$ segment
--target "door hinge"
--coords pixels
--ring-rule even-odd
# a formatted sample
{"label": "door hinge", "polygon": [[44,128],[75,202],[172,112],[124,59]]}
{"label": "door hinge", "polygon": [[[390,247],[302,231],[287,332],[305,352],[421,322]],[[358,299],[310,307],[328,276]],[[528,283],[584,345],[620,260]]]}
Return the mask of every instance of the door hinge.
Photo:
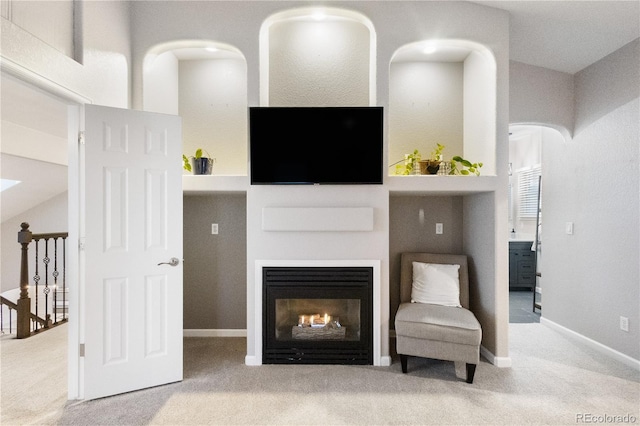
{"label": "door hinge", "polygon": [[79,347],[79,356],[81,357],[85,357],[85,344],[80,344]]}
{"label": "door hinge", "polygon": [[85,247],[85,238],[80,238],[78,242],[78,245],[79,251],[84,251]]}
{"label": "door hinge", "polygon": [[84,131],[80,131],[78,137],[78,143],[81,145],[85,145],[85,133]]}

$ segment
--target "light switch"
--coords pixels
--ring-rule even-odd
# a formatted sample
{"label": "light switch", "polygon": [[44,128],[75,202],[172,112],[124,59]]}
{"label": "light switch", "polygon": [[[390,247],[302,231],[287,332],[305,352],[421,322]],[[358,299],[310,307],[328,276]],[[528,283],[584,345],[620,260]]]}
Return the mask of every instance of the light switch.
{"label": "light switch", "polygon": [[567,235],[573,235],[574,231],[574,223],[572,222],[566,222],[565,227],[565,231]]}
{"label": "light switch", "polygon": [[441,235],[439,234],[443,234],[443,224],[441,223],[436,223],[436,234]]}
{"label": "light switch", "polygon": [[211,226],[211,234],[216,235],[218,234],[218,225],[217,223],[213,223]]}

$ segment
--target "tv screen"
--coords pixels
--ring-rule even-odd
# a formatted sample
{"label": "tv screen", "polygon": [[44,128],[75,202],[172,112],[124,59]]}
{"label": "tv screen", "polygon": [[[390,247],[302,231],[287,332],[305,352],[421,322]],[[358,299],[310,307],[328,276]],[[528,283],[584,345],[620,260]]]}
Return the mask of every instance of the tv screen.
{"label": "tv screen", "polygon": [[383,107],[249,107],[250,173],[251,184],[382,184],[383,174]]}

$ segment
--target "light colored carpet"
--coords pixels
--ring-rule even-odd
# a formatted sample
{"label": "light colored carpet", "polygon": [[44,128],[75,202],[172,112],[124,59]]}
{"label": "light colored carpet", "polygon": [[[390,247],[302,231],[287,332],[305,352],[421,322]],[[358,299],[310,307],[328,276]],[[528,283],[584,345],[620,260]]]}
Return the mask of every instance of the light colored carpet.
{"label": "light colored carpet", "polygon": [[[573,425],[582,423],[579,416],[633,416],[640,423],[640,373],[575,342],[540,324],[510,324],[512,368],[501,369],[483,361],[478,367],[474,384],[464,383],[464,368],[456,370],[454,363],[410,358],[408,375],[402,375],[397,359],[390,367],[314,365],[303,366],[269,365],[252,367],[243,364],[246,351],[245,338],[185,338],[185,376],[183,382],[93,401],[64,403],[64,380],[58,371],[67,369],[60,358],[42,360],[30,367],[36,376],[42,372],[41,362],[58,364],[55,376],[47,378],[48,384],[11,379],[11,389],[5,389],[5,365],[16,341],[3,341],[2,390],[2,425],[25,424],[104,425],[201,425],[210,424],[319,425],[426,425],[430,424],[499,425]],[[50,397],[33,400],[36,385],[42,385],[52,393]]]}

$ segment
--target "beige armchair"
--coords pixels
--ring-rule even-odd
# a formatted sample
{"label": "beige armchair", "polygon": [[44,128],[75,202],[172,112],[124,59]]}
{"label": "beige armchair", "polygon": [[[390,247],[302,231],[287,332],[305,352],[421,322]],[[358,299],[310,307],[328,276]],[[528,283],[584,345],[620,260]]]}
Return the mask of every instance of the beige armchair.
{"label": "beige armchair", "polygon": [[[400,304],[395,319],[396,341],[397,352],[400,356],[403,373],[407,373],[407,356],[414,356],[466,363],[466,383],[473,383],[476,366],[479,362],[479,351],[482,335],[481,327],[475,316],[469,309],[469,289],[467,257],[463,255],[416,253],[402,253],[401,258]],[[436,264],[460,265],[459,274],[460,293],[459,295],[461,307],[447,306],[425,303],[412,303],[413,262]]]}

